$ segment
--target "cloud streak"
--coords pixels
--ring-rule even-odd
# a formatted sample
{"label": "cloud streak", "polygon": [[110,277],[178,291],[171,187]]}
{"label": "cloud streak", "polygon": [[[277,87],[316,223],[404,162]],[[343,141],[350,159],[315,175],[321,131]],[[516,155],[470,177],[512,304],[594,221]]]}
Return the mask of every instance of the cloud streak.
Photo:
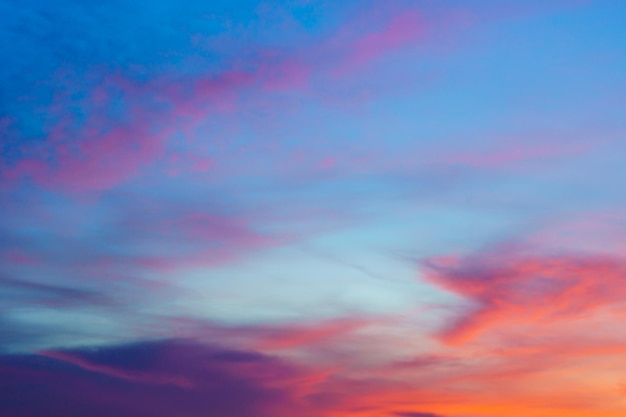
{"label": "cloud streak", "polygon": [[622,259],[602,256],[586,257],[578,255],[555,255],[539,256],[497,250],[466,258],[443,258],[427,260],[424,265],[427,279],[442,288],[465,298],[469,301],[468,311],[441,334],[442,340],[452,344],[467,343],[482,333],[505,326],[526,324],[545,325],[591,317],[605,310],[619,307],[623,298],[620,288],[626,273],[625,265]]}

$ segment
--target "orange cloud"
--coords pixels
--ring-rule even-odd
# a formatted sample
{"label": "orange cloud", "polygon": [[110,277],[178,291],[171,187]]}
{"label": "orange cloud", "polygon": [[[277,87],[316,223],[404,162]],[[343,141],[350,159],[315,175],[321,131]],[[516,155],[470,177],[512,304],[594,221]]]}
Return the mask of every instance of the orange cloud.
{"label": "orange cloud", "polygon": [[449,258],[443,259],[431,259],[424,263],[425,278],[441,288],[467,299],[468,303],[464,313],[440,333],[440,339],[451,345],[467,343],[482,334],[500,330],[507,325],[535,324],[543,326],[559,322],[586,319],[607,309],[619,307],[626,293],[623,283],[626,278],[626,261],[618,258],[568,255],[540,256],[508,254],[495,252],[462,259]]}

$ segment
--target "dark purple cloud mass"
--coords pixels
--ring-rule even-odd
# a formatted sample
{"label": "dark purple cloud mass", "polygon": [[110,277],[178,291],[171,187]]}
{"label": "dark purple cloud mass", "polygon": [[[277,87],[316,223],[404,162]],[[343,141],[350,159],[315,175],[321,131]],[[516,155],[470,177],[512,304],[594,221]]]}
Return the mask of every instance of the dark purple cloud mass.
{"label": "dark purple cloud mass", "polygon": [[298,372],[280,361],[257,353],[229,350],[182,341],[170,340],[128,345],[66,351],[50,351],[35,355],[5,355],[0,358],[0,372],[3,376],[0,386],[0,415],[29,417],[42,416],[76,417],[88,415],[97,417],[112,416],[213,416],[220,417],[253,416],[266,417],[284,415],[298,411],[291,390],[283,383]]}

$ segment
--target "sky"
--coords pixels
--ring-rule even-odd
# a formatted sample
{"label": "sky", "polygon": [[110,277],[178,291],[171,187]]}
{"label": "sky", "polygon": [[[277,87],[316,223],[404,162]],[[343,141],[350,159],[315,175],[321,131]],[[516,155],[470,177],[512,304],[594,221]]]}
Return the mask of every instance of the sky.
{"label": "sky", "polygon": [[0,201],[0,417],[84,417],[617,417],[626,415],[626,175],[626,2],[619,0],[150,0],[93,2],[85,0],[0,0]]}

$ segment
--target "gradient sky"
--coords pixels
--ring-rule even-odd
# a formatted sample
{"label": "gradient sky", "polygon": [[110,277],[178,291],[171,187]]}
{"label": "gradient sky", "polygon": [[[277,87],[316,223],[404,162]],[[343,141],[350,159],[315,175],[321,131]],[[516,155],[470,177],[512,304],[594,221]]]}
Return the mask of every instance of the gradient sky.
{"label": "gradient sky", "polygon": [[626,151],[626,2],[619,0],[110,0],[0,0],[0,233],[0,417],[614,417],[626,415]]}

